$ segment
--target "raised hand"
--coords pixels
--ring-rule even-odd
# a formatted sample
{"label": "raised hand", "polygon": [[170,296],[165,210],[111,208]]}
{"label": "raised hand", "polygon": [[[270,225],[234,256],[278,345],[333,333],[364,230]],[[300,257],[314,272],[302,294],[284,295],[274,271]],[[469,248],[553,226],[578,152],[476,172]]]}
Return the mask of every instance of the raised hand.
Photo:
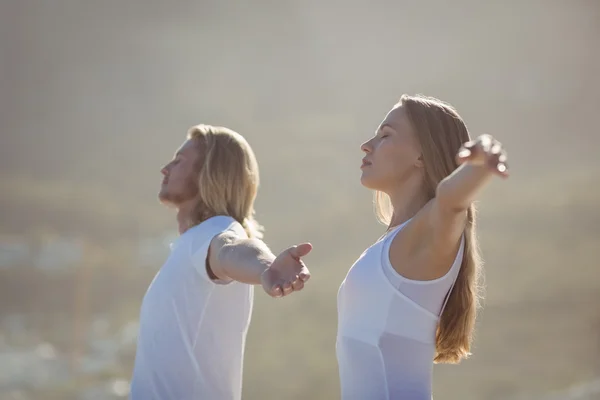
{"label": "raised hand", "polygon": [[310,278],[310,273],[308,269],[301,259],[301,258],[309,253],[312,249],[312,245],[308,243],[304,243],[296,246],[292,246],[278,255],[269,268],[264,271],[261,276],[261,283],[266,293],[273,297],[282,297],[288,295],[293,292],[302,290],[306,281]]}
{"label": "raised hand", "polygon": [[494,173],[502,177],[508,177],[508,167],[506,163],[507,155],[500,142],[496,140],[490,135],[484,134],[473,140],[465,143],[459,150],[457,156],[457,164],[471,163],[473,165],[484,166]]}

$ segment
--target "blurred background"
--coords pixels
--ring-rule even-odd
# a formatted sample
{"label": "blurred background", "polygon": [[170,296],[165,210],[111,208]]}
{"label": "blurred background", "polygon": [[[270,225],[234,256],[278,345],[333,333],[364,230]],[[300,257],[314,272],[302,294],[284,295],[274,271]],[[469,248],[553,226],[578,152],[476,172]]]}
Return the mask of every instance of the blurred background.
{"label": "blurred background", "polygon": [[183,141],[188,127],[199,122],[227,126],[245,135],[259,158],[262,179],[257,208],[259,221],[267,227],[266,240],[276,252],[299,241],[309,240],[316,246],[307,260],[314,277],[303,292],[278,302],[258,292],[245,357],[244,399],[339,399],[335,346],[337,289],[351,264],[384,230],[372,214],[372,194],[359,185],[360,143],[367,139],[402,93],[434,95],[456,106],[473,134],[492,133],[508,147],[512,178],[492,183],[479,204],[481,246],[486,262],[486,298],[472,358],[458,365],[434,367],[434,396],[441,399],[600,399],[600,214],[598,110],[600,106],[600,3],[596,0],[431,1],[333,0],[276,1],[38,0],[2,0],[0,12],[0,399],[125,399],[135,353],[139,307],[146,288],[168,253],[168,244],[176,235],[174,213],[158,204],[159,170]]}

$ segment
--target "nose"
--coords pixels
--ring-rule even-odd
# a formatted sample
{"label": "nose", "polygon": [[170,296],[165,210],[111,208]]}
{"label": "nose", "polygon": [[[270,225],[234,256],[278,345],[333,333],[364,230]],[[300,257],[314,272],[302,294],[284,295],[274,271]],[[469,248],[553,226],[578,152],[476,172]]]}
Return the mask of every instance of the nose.
{"label": "nose", "polygon": [[361,150],[366,153],[368,154],[368,153],[372,152],[372,147],[370,139],[369,141],[364,142],[361,146]]}
{"label": "nose", "polygon": [[169,164],[168,164],[164,166],[163,166],[160,171],[162,175],[166,176],[168,173]]}

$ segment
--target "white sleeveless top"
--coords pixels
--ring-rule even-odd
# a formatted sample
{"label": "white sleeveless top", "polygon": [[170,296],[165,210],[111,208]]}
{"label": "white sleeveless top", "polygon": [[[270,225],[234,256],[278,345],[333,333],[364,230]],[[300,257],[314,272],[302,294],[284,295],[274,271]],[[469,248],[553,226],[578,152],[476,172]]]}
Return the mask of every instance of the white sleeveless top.
{"label": "white sleeveless top", "polygon": [[342,400],[430,400],[432,396],[432,376],[436,329],[448,296],[452,289],[462,263],[464,244],[463,237],[453,265],[446,275],[438,279],[427,281],[414,281],[403,277],[394,270],[389,259],[389,251],[392,240],[408,221],[389,232],[365,251],[353,265],[341,285],[338,294],[338,329],[336,347],[340,377]]}

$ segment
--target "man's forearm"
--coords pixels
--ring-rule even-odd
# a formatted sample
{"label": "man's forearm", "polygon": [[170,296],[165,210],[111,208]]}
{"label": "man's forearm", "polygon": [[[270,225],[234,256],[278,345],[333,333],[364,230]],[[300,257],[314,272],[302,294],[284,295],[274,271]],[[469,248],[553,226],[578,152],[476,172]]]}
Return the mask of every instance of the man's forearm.
{"label": "man's forearm", "polygon": [[268,268],[276,257],[262,241],[255,239],[242,239],[228,244],[222,247],[219,253],[219,262],[224,272],[227,277],[240,282],[257,285],[261,284],[261,275],[264,270]]}

